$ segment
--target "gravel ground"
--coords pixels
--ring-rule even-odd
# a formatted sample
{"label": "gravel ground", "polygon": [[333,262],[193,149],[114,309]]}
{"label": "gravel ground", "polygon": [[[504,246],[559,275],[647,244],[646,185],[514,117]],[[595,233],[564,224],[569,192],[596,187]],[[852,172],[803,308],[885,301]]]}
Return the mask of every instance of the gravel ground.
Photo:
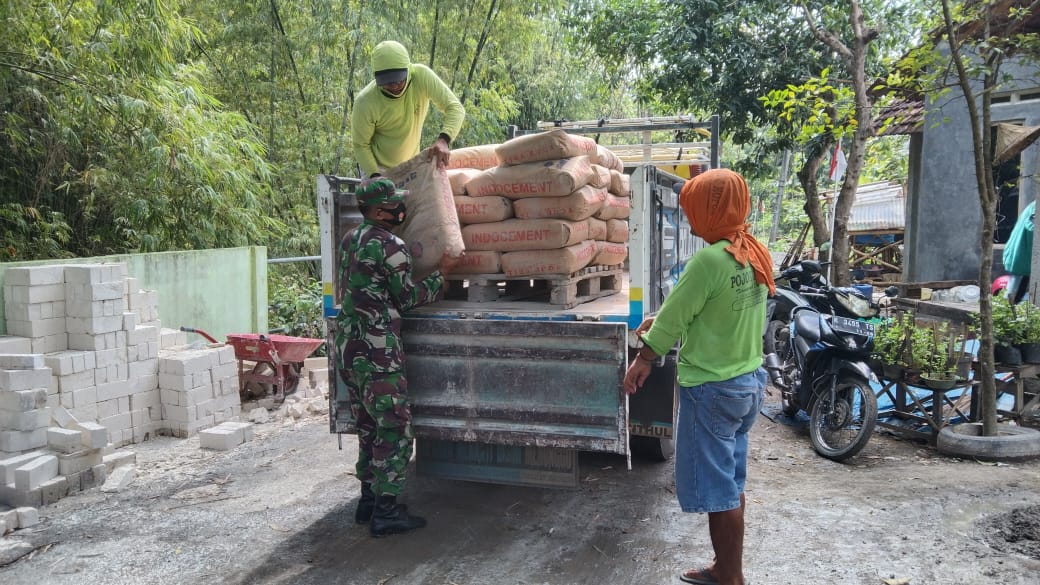
{"label": "gravel ground", "polygon": [[[573,490],[523,488],[413,477],[403,497],[413,511],[429,518],[426,530],[377,540],[351,521],[359,487],[351,472],[357,443],[347,436],[340,452],[323,416],[259,424],[254,440],[229,452],[200,451],[197,439],[160,438],[132,447],[137,455],[137,481],[120,493],[102,493],[97,488],[41,509],[41,525],[0,538],[0,548],[22,545],[33,551],[0,570],[3,585],[258,583],[395,585],[409,583],[447,585],[528,584],[679,583],[677,573],[711,558],[706,516],[680,513],[674,497],[671,464],[635,461],[630,472],[622,456],[582,453],[580,488]],[[993,464],[945,458],[928,445],[877,433],[859,456],[842,465],[815,456],[804,430],[760,418],[752,434],[745,563],[747,577],[756,584],[881,583],[888,578],[914,584],[1036,584],[1040,568],[1036,529],[1040,526],[1040,463]]]}

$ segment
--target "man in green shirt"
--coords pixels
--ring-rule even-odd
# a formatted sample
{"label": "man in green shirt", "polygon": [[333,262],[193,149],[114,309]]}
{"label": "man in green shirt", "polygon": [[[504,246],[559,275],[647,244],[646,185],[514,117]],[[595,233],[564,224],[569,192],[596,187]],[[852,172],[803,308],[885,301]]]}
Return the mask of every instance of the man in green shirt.
{"label": "man in green shirt", "polygon": [[654,361],[681,340],[678,356],[679,406],[676,429],[675,479],[677,497],[683,512],[707,513],[715,560],[709,564],[681,572],[680,580],[697,585],[744,585],[742,562],[748,434],[762,405],[766,376],[762,367],[762,334],[765,323],[766,292],[776,292],[772,276],[772,261],[767,249],[745,230],[750,204],[749,190],[740,174],[717,168],[686,182],[680,194],[680,204],[695,234],[711,245],[693,256],[655,318],[647,319],[637,330],[644,344],[626,372],[624,383],[626,392],[635,393],[647,379]]}
{"label": "man in green shirt", "polygon": [[364,176],[373,177],[412,158],[419,153],[422,130],[431,102],[444,114],[443,126],[436,140],[430,149],[440,165],[446,166],[450,158],[450,145],[460,130],[464,119],[464,108],[450,89],[428,66],[411,62],[406,48],[396,41],[382,41],[373,50],[371,62],[375,79],[361,91],[355,101],[352,117],[352,139],[356,158]]}

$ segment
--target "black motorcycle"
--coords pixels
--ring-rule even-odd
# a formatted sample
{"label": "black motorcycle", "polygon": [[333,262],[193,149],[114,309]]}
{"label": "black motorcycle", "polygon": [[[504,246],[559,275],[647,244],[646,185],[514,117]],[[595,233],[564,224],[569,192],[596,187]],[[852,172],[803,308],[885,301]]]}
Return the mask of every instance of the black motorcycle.
{"label": "black motorcycle", "polygon": [[869,384],[873,376],[867,361],[873,348],[874,324],[841,316],[826,315],[811,307],[796,307],[792,315],[791,325],[780,333],[784,354],[769,353],[765,357],[765,365],[775,386],[780,390],[782,411],[789,416],[805,409],[810,418],[810,440],[817,453],[829,459],[842,461],[856,455],[867,443],[876,425],[878,410],[876,397]]}
{"label": "black motorcycle", "polygon": [[803,260],[784,270],[776,280],[776,294],[767,301],[767,314],[768,318],[763,343],[764,353],[773,353],[782,354],[785,348],[778,345],[780,332],[785,329],[790,322],[790,316],[795,308],[809,306],[822,313],[856,319],[868,319],[878,315],[878,307],[872,300],[855,288],[847,287],[832,287],[823,275],[823,264],[809,260]]}

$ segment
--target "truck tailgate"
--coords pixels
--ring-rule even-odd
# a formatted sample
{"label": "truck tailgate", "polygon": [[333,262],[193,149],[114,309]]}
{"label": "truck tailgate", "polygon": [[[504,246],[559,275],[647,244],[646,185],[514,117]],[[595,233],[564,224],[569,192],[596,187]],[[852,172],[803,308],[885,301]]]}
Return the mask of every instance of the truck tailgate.
{"label": "truck tailgate", "polygon": [[413,423],[417,437],[449,441],[479,442],[521,446],[557,447],[625,454],[627,447],[626,404],[622,387],[626,354],[626,326],[622,323],[565,322],[468,319],[405,318],[403,331],[409,392],[413,407]]}

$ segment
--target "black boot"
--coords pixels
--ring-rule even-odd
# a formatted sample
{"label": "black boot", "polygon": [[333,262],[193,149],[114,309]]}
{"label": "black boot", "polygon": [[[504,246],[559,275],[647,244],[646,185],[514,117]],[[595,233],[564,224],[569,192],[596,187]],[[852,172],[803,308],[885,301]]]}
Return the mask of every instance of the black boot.
{"label": "black boot", "polygon": [[409,515],[406,506],[396,503],[396,496],[388,495],[376,496],[375,507],[370,524],[370,534],[374,537],[380,537],[409,531],[415,529],[424,527],[426,523],[425,518]]}
{"label": "black boot", "polygon": [[372,518],[376,497],[372,490],[371,483],[365,482],[361,482],[361,495],[356,508],[355,517],[356,524],[364,524],[369,522]]}

